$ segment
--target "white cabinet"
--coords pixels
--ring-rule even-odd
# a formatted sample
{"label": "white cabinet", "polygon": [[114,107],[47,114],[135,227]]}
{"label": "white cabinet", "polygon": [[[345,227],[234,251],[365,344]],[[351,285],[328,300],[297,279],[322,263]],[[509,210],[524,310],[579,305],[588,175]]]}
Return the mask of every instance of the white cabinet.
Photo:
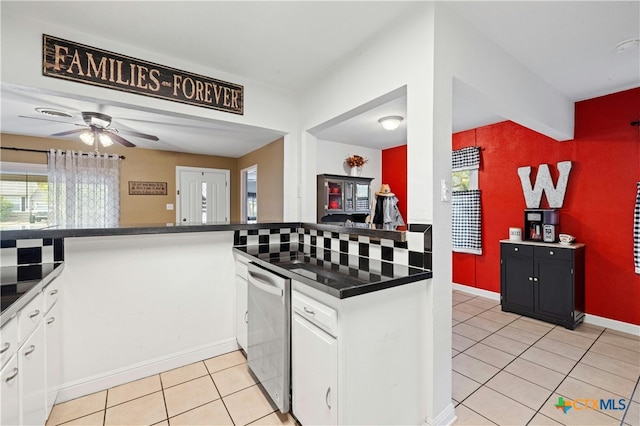
{"label": "white cabinet", "polygon": [[37,425],[44,424],[46,419],[45,396],[46,382],[45,359],[45,345],[44,326],[41,321],[36,327],[34,332],[29,336],[20,348],[18,352],[18,359],[20,399],[20,407],[21,415],[20,424],[29,425]]}
{"label": "white cabinet", "polygon": [[0,333],[0,369],[6,363],[17,350],[18,340],[18,330],[17,317],[13,317],[2,326]]}
{"label": "white cabinet", "polygon": [[292,385],[293,411],[299,421],[304,425],[332,425],[337,424],[337,368],[338,346],[337,339],[304,318],[298,313],[294,311],[292,327]]}
{"label": "white cabinet", "polygon": [[[50,413],[56,399],[59,388],[62,382],[62,335],[61,308],[62,304],[58,302],[46,313],[44,322],[46,342],[46,376],[47,380],[46,403],[46,413]],[[45,289],[45,294],[47,293],[47,289]]]}
{"label": "white cabinet", "polygon": [[14,350],[14,356],[10,358],[4,367],[0,371],[0,377],[1,381],[0,386],[1,403],[0,412],[0,424],[5,425],[16,425],[20,424],[19,415],[20,411],[19,406],[19,374],[17,357]]}
{"label": "white cabinet", "polygon": [[236,339],[239,345],[245,353],[247,352],[248,338],[248,332],[247,328],[248,320],[248,296],[247,273],[247,259],[238,256],[236,260],[236,275],[235,279],[236,287]]}
{"label": "white cabinet", "polygon": [[339,299],[296,280],[292,280],[292,340],[291,344],[292,386],[292,412],[303,425],[322,424],[354,425],[422,424],[427,415],[425,403],[426,381],[423,367],[425,356],[423,341],[428,329],[424,315],[428,281],[419,281],[343,299]]}

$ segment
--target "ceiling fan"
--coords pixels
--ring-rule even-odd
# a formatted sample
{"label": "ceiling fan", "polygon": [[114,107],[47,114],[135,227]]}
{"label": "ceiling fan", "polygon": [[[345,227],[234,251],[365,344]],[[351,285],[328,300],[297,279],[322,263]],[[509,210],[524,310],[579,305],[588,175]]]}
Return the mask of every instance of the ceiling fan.
{"label": "ceiling fan", "polygon": [[[78,134],[81,141],[88,145],[98,147],[98,142],[104,147],[112,145],[114,141],[119,143],[127,147],[135,147],[136,145],[119,135],[118,133],[126,134],[140,138],[156,141],[160,139],[156,136],[128,130],[120,130],[110,127],[112,120],[111,116],[102,113],[94,112],[82,112],[82,117],[85,124],[73,124],[84,128],[66,131],[53,134],[50,136],[58,137]],[[38,118],[37,119],[62,123],[68,122]],[[26,118],[36,118],[34,117],[23,117]]]}

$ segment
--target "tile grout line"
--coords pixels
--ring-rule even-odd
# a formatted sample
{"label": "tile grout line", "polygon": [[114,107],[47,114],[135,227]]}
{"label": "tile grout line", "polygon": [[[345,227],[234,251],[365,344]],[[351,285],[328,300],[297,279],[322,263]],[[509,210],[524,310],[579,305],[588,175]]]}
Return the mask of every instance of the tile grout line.
{"label": "tile grout line", "polygon": [[[575,363],[571,369],[565,374],[562,380],[555,388],[546,399],[544,403],[537,409],[531,419],[526,424],[530,424],[534,417],[539,414],[540,415],[546,417],[545,414],[541,413],[540,411],[548,402],[552,396],[567,378],[576,367],[582,360],[591,349],[596,342],[603,336],[607,328],[603,328],[598,334],[596,338],[593,340],[589,346]],[[472,395],[477,392],[480,388],[485,387],[488,382],[501,372],[509,365],[519,358],[525,352],[532,347],[542,339],[547,336],[554,330],[558,328],[558,325],[554,325],[556,326],[552,327],[545,333],[535,341],[532,343],[523,351],[507,364],[503,367],[495,374],[483,383],[475,390],[461,401],[458,402],[458,405],[464,405],[463,403]],[[463,351],[461,351],[452,358],[454,358],[460,354],[460,353],[464,353],[469,349],[484,341],[492,335],[497,333],[500,330],[508,326],[519,318],[516,318],[512,321],[511,321],[484,338],[476,342],[467,348]],[[633,396],[638,387],[638,385],[640,382],[640,376],[629,399],[630,401],[620,423],[622,425],[625,417],[631,405]],[[460,321],[459,324],[464,323],[472,318],[476,317],[480,315],[485,312],[486,312],[491,310],[495,308],[489,308],[463,321]],[[549,335],[549,339],[570,345],[571,346],[581,349],[586,349],[581,347],[574,345],[568,342],[563,342],[554,338]],[[608,345],[618,347],[624,349],[630,350],[630,349],[617,345],[606,342],[602,342]],[[606,413],[602,412],[600,413],[603,414],[617,421],[618,419]],[[465,405],[465,409],[466,408],[485,418],[487,417],[483,416]],[[496,389],[489,388],[506,397],[512,399],[507,395],[505,395],[500,392],[495,390]],[[469,354],[466,355],[482,362],[486,362],[477,358],[476,358]],[[611,373],[605,370],[600,370],[616,376],[618,376],[614,373]],[[458,372],[460,374],[464,376],[469,378],[470,380],[475,381],[475,380]],[[466,302],[473,299],[468,299],[463,302],[458,303],[458,304]],[[582,382],[581,380],[572,377],[572,379]],[[563,356],[561,355],[550,352],[551,353],[558,356]],[[598,386],[598,388],[602,389],[607,392],[607,390]],[[452,310],[456,305],[452,305]],[[520,404],[528,408],[525,404]],[[488,345],[494,349],[501,350],[497,348],[494,348]],[[528,381],[533,384],[536,385],[535,383]],[[540,365],[540,364],[534,362],[535,364]],[[524,380],[529,380],[519,377]],[[583,338],[591,340],[586,337]],[[549,389],[543,388],[547,391]],[[521,315],[520,318],[524,318]],[[467,336],[459,335],[463,337]],[[601,356],[606,356],[605,354]],[[563,357],[569,359],[571,358]],[[487,363],[489,365],[493,365],[488,363]],[[548,368],[543,366],[541,367]],[[619,360],[623,362],[625,361]],[[570,360],[574,361],[573,359]],[[616,392],[610,392],[615,393]],[[470,325],[472,324],[467,324]],[[527,330],[522,330],[525,331]],[[623,337],[625,336],[620,336]],[[469,339],[472,340],[474,339]],[[519,342],[522,343],[524,342]],[[543,350],[545,349],[540,349]],[[500,351],[503,352],[505,351]],[[607,357],[610,358],[612,357]],[[614,359],[616,358],[611,358]],[[596,368],[598,367],[593,367]]]}
{"label": "tile grout line", "polygon": [[211,379],[213,383],[216,390],[220,396],[220,399],[233,425],[235,425],[236,424],[229,410],[219,389],[213,378],[212,373],[210,373],[209,376]]}
{"label": "tile grout line", "polygon": [[[530,348],[552,331],[552,330],[556,328],[556,326],[555,326],[550,328],[550,329],[534,342],[526,349],[519,355],[516,356],[509,362],[503,367],[501,368],[493,375],[483,383],[475,390],[461,401],[459,403],[461,404],[483,387],[485,387],[487,383],[503,371],[507,367],[515,361],[515,360],[520,358],[520,355]],[[531,418],[527,421],[527,424],[529,424],[535,416],[539,413],[539,409],[537,410],[531,408],[515,400],[514,400],[507,395],[504,395],[503,393],[491,388],[488,388],[519,404],[534,411],[534,413]],[[506,324],[502,327],[498,329],[494,332],[474,344],[461,353],[465,353],[466,351],[467,350],[474,346],[483,341],[492,335],[496,333],[509,325],[519,319],[520,318],[517,318],[512,321]],[[471,357],[478,360],[482,362],[486,362],[477,358],[476,358],[471,355],[467,354],[467,356]],[[489,308],[482,312],[493,309],[494,308]],[[507,352],[501,351],[509,355]],[[553,391],[552,390],[550,397],[553,393]],[[548,398],[544,401],[547,402]],[[500,350],[496,348],[495,348],[493,349]],[[486,363],[490,366],[491,364]],[[527,380],[523,378],[522,378],[520,379]],[[510,374],[512,373],[506,372]],[[543,404],[540,408],[542,408]],[[472,380],[474,379],[469,378]],[[525,331],[527,330],[522,330]]]}
{"label": "tile grout line", "polygon": [[633,402],[633,397],[637,390],[640,382],[640,377],[639,377],[629,399],[629,403],[620,421],[620,425],[622,426],[627,415]]}

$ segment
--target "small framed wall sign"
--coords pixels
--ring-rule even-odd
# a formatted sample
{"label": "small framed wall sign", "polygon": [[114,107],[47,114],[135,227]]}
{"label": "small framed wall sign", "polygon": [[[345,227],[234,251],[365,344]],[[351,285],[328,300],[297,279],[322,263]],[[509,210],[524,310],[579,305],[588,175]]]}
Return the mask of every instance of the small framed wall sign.
{"label": "small framed wall sign", "polygon": [[129,195],[167,195],[167,182],[155,182],[133,181],[129,181],[128,184],[129,191]]}

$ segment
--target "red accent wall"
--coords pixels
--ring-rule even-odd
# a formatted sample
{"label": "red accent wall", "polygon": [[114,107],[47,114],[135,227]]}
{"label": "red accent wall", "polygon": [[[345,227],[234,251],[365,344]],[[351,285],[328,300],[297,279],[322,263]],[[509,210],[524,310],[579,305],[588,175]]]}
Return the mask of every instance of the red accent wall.
{"label": "red accent wall", "polygon": [[[388,149],[382,151],[382,182],[390,185],[391,190],[395,193],[398,200],[398,207],[406,223],[407,219],[407,145],[400,146]],[[377,187],[374,191],[378,191]]]}
{"label": "red accent wall", "polygon": [[[479,256],[457,253],[453,254],[453,282],[492,291],[499,292],[500,269],[498,240],[508,238],[508,228],[512,226],[523,227],[523,211],[526,207],[517,169],[522,166],[532,166],[531,180],[535,180],[539,164],[549,164],[553,180],[557,182],[558,175],[555,163],[569,159],[573,163],[563,207],[560,212],[560,232],[576,235],[578,241],[586,243],[585,260],[585,309],[587,313],[634,324],[640,325],[640,276],[634,273],[633,250],[633,218],[636,189],[636,182],[640,181],[640,128],[631,126],[630,122],[640,119],[640,88],[575,103],[575,140],[558,142],[512,122],[505,122],[453,134],[453,150],[469,146],[478,146],[482,148],[479,184],[482,193],[483,255]],[[541,207],[549,207],[544,195]]]}

